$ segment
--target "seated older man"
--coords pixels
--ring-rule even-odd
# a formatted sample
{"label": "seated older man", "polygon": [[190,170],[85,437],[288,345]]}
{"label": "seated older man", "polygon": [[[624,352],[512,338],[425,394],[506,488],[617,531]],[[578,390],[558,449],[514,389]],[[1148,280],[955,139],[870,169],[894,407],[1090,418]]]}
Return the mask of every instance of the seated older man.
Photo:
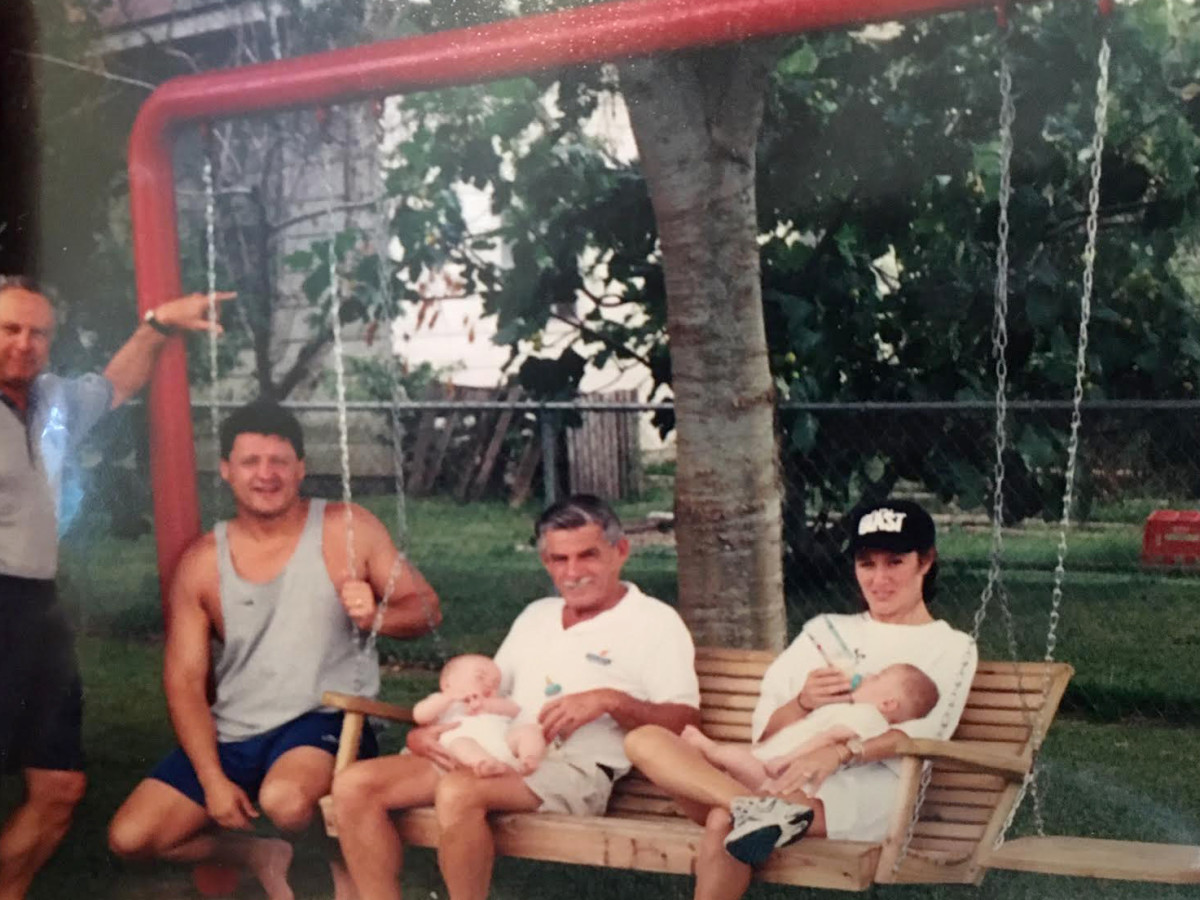
{"label": "seated older man", "polygon": [[494,811],[546,811],[585,815],[603,814],[614,782],[632,768],[623,749],[624,733],[640,725],[656,724],[676,732],[699,723],[699,692],[691,637],[676,611],[619,577],[630,550],[617,517],[605,503],[589,495],[575,495],[547,509],[536,524],[536,536],[541,559],[560,595],[534,601],[519,615],[494,658],[502,673],[501,693],[516,701],[525,720],[538,722],[551,749],[536,770],[527,776],[514,771],[484,777],[458,765],[437,739],[446,726],[428,726],[409,732],[409,753],[355,763],[336,778],[333,792],[339,837],[347,866],[363,900],[395,900],[400,897],[401,841],[388,816],[389,810],[434,804],[440,827],[438,861],[452,900],[485,900],[490,884],[495,844],[485,816]]}

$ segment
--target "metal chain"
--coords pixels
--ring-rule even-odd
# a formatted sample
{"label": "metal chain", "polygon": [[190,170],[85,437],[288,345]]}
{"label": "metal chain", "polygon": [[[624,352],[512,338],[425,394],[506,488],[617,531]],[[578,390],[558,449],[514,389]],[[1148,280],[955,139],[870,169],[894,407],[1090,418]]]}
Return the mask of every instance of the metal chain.
{"label": "metal chain", "polygon": [[[336,235],[331,229],[329,248],[329,289],[331,300],[330,314],[333,339],[333,349],[340,457],[342,497],[345,513],[347,571],[352,576],[357,573],[353,535],[352,491],[349,447],[344,350],[341,322],[341,290],[337,266]],[[332,224],[335,215],[332,202],[328,214]],[[331,190],[330,196],[331,202],[334,196]]]}
{"label": "metal chain", "polygon": [[[337,262],[336,195],[333,172],[333,148],[326,147],[324,174],[328,197],[327,215],[329,226],[328,271],[334,371],[341,472],[341,483],[344,514],[346,565],[347,577],[353,579],[357,576],[352,503],[352,495],[346,396],[344,348],[341,324],[341,291]],[[359,630],[351,619],[350,628],[355,640],[359,640]],[[356,676],[356,692],[361,691],[360,678]]]}
{"label": "metal chain", "polygon": [[[395,590],[396,581],[407,559],[408,531],[403,453],[404,427],[400,404],[408,401],[400,376],[393,344],[394,320],[390,290],[391,276],[389,246],[390,234],[386,191],[382,191],[376,213],[376,241],[377,275],[382,308],[385,312],[386,367],[391,393],[391,410],[394,480],[396,498],[396,547],[399,552],[393,565],[364,648],[364,653],[374,653],[387,608]],[[422,605],[440,660],[449,658],[437,627],[432,606],[422,594]],[[376,111],[375,133],[377,153],[381,153],[385,143],[384,108],[381,102]]]}
{"label": "metal chain", "polygon": [[[381,306],[385,313],[384,322],[387,344],[386,365],[392,401],[393,457],[396,512],[397,547],[404,553],[408,548],[408,533],[403,456],[404,427],[399,404],[409,400],[401,382],[394,345],[394,318],[390,286],[391,282],[389,214],[387,192],[382,190],[376,217],[376,233],[378,278]],[[376,125],[376,151],[381,155],[385,146],[386,132],[384,121],[385,108],[381,102],[377,110]],[[383,163],[379,160],[381,182]]]}
{"label": "metal chain", "polygon": [[[210,152],[206,153],[203,168],[203,179],[205,198],[207,295],[208,299],[208,319],[210,323],[217,323],[219,315],[216,303],[216,254],[215,231],[216,210],[214,169]],[[221,481],[220,468],[220,437],[218,376],[218,337],[215,329],[208,332],[208,355],[210,382],[210,429],[214,455],[213,480],[214,496],[220,496]]]}
{"label": "metal chain", "polygon": [[[1011,194],[1011,161],[1013,149],[1012,127],[1016,117],[1006,29],[1001,45],[999,78],[1001,97],[999,121],[1000,155],[999,207],[994,310],[992,340],[997,383],[995,399],[995,453],[991,559],[987,581],[974,615],[971,633],[972,647],[976,646],[989,604],[995,595],[999,594],[1008,622],[1011,617],[1003,587],[1001,568],[1003,545],[1002,525],[1003,513],[1004,452],[1006,447],[1007,379],[1008,246],[1010,228],[1008,211]],[[922,764],[919,786],[906,832],[892,867],[893,874],[897,873],[909,854],[925,798],[932,780],[933,765],[926,759]],[[971,656],[970,649],[963,656],[938,732],[945,735],[949,727],[949,717],[963,689]]]}
{"label": "metal chain", "polygon": [[1005,460],[1004,456],[1007,446],[1007,365],[1009,289],[1009,209],[1012,190],[1011,167],[1015,113],[1012,78],[1006,33],[1000,57],[1000,77],[1001,107],[999,119],[1000,151],[1000,168],[992,346],[996,377],[994,438],[995,444],[991,554],[987,580],[975,618],[972,635],[977,639],[990,602],[996,593],[1000,594],[1002,606],[1008,614],[1005,619],[1011,620],[1002,579]]}
{"label": "metal chain", "polygon": [[[1053,663],[1057,642],[1057,631],[1061,616],[1067,547],[1067,534],[1070,527],[1077,467],[1080,428],[1093,290],[1099,216],[1102,158],[1107,130],[1108,93],[1111,50],[1108,40],[1104,35],[1099,54],[1094,117],[1095,129],[1091,146],[1090,186],[1089,191],[1079,325],[1070,432],[1054,576],[1044,661]],[[996,847],[1002,844],[1026,791],[1033,797],[1035,825],[1038,835],[1045,836],[1043,792],[1039,790],[1038,779],[1040,767],[1035,766],[1027,778],[1002,831],[997,838]],[[1045,738],[1045,718],[1030,739],[1035,752]],[[1042,694],[1048,693],[1052,676],[1048,668],[1043,679]]]}

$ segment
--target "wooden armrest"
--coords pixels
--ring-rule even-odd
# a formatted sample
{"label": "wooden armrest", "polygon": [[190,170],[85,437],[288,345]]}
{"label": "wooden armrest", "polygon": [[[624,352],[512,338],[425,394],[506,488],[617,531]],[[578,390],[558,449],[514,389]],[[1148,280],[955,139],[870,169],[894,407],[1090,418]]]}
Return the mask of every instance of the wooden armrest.
{"label": "wooden armrest", "polygon": [[378,717],[400,722],[413,722],[412,709],[364,697],[336,692],[325,692],[322,696],[322,703],[327,706],[342,710],[349,713],[357,713],[368,716]]}
{"label": "wooden armrest", "polygon": [[1028,754],[1021,755],[982,748],[976,745],[930,739],[906,739],[895,749],[898,756],[909,756],[932,760],[941,760],[957,762],[976,770],[1006,777],[1012,780],[1022,780],[1032,767],[1032,757]]}

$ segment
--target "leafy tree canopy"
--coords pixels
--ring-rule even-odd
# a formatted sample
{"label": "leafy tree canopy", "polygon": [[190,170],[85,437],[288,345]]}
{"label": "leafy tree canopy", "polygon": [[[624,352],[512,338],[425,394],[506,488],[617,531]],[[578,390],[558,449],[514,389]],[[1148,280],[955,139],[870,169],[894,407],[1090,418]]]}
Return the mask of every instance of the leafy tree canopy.
{"label": "leafy tree canopy", "polygon": [[[989,14],[956,14],[858,33],[831,33],[792,40],[774,74],[758,159],[763,288],[772,366],[781,399],[796,401],[989,399],[995,389],[991,342],[998,205],[997,60],[1002,41]],[[1181,259],[1194,259],[1200,191],[1200,17],[1193,6],[1146,3],[1120,8],[1107,25],[1074,3],[1022,8],[1007,39],[1016,84],[1008,358],[1012,397],[1069,399],[1074,366],[1100,30],[1107,27],[1113,56],[1087,396],[1196,398],[1200,340],[1197,299],[1181,278]],[[671,383],[656,227],[637,164],[617,159],[586,126],[605,96],[621,90],[612,70],[601,67],[403,98],[412,131],[398,148],[388,184],[399,205],[391,225],[404,247],[405,280],[411,283],[424,267],[452,264],[463,273],[464,292],[482,294],[505,343],[536,340],[549,319],[582,295],[594,301],[578,328],[592,363],[601,364],[616,355],[644,362],[660,385]],[[986,488],[978,465],[989,451],[971,435],[931,432],[888,447],[859,421],[852,441],[829,416],[784,415],[793,474],[839,505],[850,483],[886,492],[898,477],[916,477],[947,495],[978,498]],[[1062,432],[1031,424],[1015,435],[1019,468],[1051,470],[1061,457]],[[462,182],[489,192],[495,225],[472,233],[454,188]],[[932,470],[930,448],[940,442],[972,457],[970,466]],[[839,467],[820,452],[828,445],[857,447]]]}

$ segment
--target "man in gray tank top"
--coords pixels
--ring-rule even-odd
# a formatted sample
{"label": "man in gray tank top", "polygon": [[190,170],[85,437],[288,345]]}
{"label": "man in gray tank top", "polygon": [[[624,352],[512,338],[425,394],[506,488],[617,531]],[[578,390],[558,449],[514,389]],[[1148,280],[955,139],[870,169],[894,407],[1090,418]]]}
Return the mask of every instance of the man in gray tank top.
{"label": "man in gray tank top", "polygon": [[[163,683],[179,746],[136,787],[110,823],[109,842],[114,852],[125,858],[160,858],[183,862],[217,861],[247,866],[272,900],[291,900],[286,874],[293,853],[289,842],[245,835],[261,811],[279,830],[295,834],[310,825],[317,801],[330,790],[342,715],[320,707],[324,690],[373,695],[379,687],[378,658],[359,646],[377,616],[378,600],[395,577],[379,631],[396,638],[423,635],[440,622],[439,600],[430,586],[396,549],[384,525],[363,507],[301,498],[299,488],[305,472],[303,436],[296,418],[275,403],[257,402],[234,411],[221,427],[221,474],[232,490],[237,515],[197,540],[183,555],[170,591]],[[373,735],[366,733],[363,752],[374,753]],[[216,685],[211,704],[205,686]]]}
{"label": "man in gray tank top", "polygon": [[63,838],[85,787],[81,734],[82,694],[70,622],[55,594],[58,553],[60,477],[67,459],[102,415],[142,389],[158,354],[175,331],[220,328],[207,320],[208,298],[199,294],[173,300],[157,308],[113,357],[103,373],[67,379],[45,371],[55,324],[54,310],[40,287],[26,277],[0,275],[0,776],[20,769],[26,790],[22,802],[0,830],[0,898],[23,898],[35,875]]}

